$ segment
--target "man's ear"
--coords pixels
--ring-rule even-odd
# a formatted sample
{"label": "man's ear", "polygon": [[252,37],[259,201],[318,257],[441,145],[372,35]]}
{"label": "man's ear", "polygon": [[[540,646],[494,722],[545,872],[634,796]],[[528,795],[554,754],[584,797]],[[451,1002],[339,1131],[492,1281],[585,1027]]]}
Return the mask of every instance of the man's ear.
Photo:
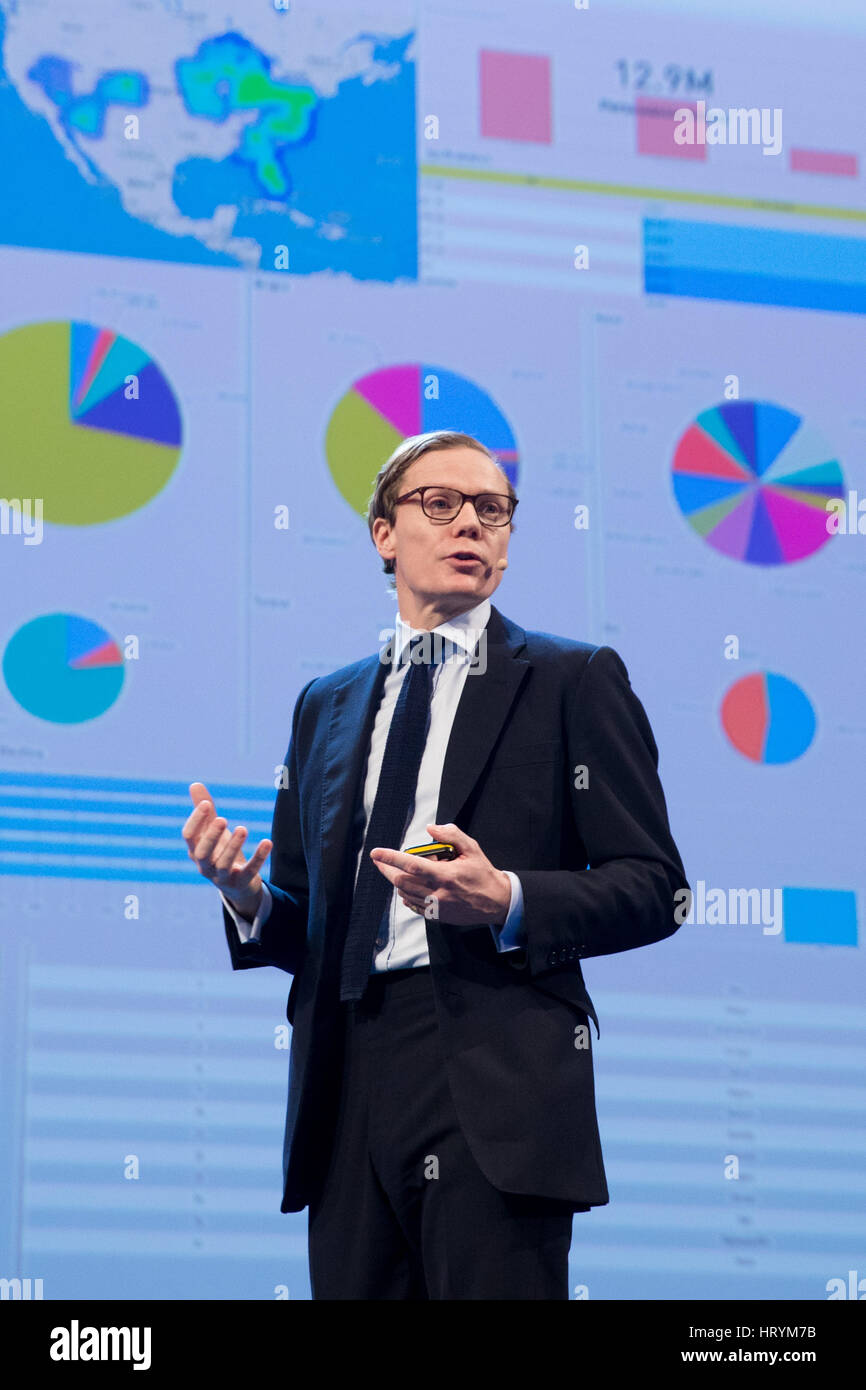
{"label": "man's ear", "polygon": [[[396,566],[396,561],[393,553],[384,556],[378,546],[376,532],[378,529],[379,535],[378,539],[386,539],[390,536],[391,532],[388,528],[387,518],[377,518],[373,525],[373,531],[372,536],[373,540],[381,559],[391,559]],[[383,525],[379,526],[380,521]]]}

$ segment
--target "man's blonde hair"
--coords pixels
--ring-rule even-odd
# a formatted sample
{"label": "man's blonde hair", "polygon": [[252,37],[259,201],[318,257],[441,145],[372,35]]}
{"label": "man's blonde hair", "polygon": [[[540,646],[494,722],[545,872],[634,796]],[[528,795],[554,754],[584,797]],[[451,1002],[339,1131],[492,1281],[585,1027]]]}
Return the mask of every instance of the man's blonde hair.
{"label": "man's blonde hair", "polygon": [[[381,516],[393,526],[395,519],[395,502],[401,491],[401,480],[411,464],[428,452],[451,449],[463,446],[474,448],[491,460],[502,472],[504,487],[510,497],[516,501],[516,492],[495,455],[473,436],[459,431],[440,430],[407,437],[395,449],[379,471],[366,513],[370,535],[373,540],[373,523]],[[386,574],[394,576],[393,559],[383,559],[383,569]],[[509,530],[515,530],[513,520]]]}

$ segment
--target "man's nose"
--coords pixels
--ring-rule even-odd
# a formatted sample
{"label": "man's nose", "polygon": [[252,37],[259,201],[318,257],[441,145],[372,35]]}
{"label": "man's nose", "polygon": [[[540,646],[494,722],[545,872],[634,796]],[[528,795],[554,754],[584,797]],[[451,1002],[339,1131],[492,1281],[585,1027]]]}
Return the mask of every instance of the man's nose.
{"label": "man's nose", "polygon": [[465,529],[467,525],[480,530],[480,522],[475,509],[474,505],[471,500],[467,498],[452,524],[458,525],[460,529]]}

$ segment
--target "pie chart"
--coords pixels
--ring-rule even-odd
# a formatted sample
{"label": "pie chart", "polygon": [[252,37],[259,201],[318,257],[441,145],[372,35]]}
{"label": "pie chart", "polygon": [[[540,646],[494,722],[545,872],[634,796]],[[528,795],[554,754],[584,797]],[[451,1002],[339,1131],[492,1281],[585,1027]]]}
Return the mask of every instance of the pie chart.
{"label": "pie chart", "polygon": [[757,672],[742,678],[733,684],[725,694],[721,707],[722,727],[730,743],[743,755],[755,762],[767,764],[780,764],[792,762],[803,754],[811,744],[816,730],[816,716],[810,701],[801,688],[787,677],[771,672]]}
{"label": "pie chart", "polygon": [[767,402],[737,401],[716,406],[700,414],[679,439],[673,462],[673,487],[676,500],[687,521],[706,543],[729,558],[765,566],[793,563],[814,553],[832,538],[827,529],[827,501],[844,495],[844,478],[838,461],[825,441],[794,412]]}
{"label": "pie chart", "polygon": [[472,435],[494,453],[513,487],[517,486],[518,456],[514,435],[506,419],[491,397],[470,379],[436,365],[414,363],[386,366],[357,379],[336,405],[326,429],[325,448],[330,473],[343,498],[364,517],[377,474],[391,453],[407,437],[442,429],[458,430]]}
{"label": "pie chart", "polygon": [[58,724],[80,723],[98,717],[114,703],[123,685],[125,672],[122,653],[111,634],[96,622],[74,614],[52,613],[34,619],[19,628],[8,642],[3,657],[3,676],[9,691],[21,707],[34,716]]}
{"label": "pie chart", "polygon": [[25,325],[0,336],[0,496],[43,499],[43,520],[66,525],[92,525],[125,516],[147,503],[166,485],[178,462],[183,438],[178,403],[166,376],[144,348],[110,329],[83,322],[57,321]]}

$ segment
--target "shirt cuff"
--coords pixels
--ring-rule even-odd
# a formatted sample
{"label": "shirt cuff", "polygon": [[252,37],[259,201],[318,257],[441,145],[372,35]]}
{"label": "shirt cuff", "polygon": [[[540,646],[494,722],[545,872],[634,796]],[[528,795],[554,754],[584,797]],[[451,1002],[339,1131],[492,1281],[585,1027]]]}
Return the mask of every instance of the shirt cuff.
{"label": "shirt cuff", "polygon": [[505,870],[511,883],[511,897],[509,909],[504,924],[490,926],[498,952],[503,953],[524,948],[527,944],[526,935],[523,925],[523,892],[521,883],[516,873]]}
{"label": "shirt cuff", "polygon": [[269,917],[273,900],[266,883],[262,882],[262,899],[256,916],[251,923],[241,916],[220,890],[220,896],[225,907],[231,916],[235,923],[239,939],[244,944],[251,941],[256,942],[260,941],[260,930]]}

